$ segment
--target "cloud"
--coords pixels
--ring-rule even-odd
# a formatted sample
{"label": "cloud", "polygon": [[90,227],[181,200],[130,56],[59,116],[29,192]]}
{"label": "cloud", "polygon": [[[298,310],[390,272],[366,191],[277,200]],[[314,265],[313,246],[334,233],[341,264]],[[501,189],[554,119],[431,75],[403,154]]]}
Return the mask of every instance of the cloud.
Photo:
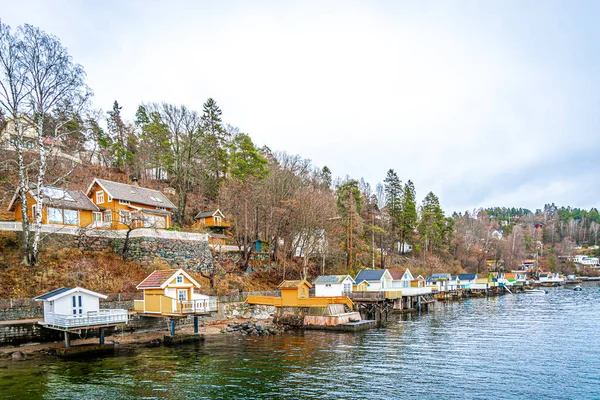
{"label": "cloud", "polygon": [[226,121],[251,134],[256,142],[312,159],[318,165],[328,165],[336,175],[363,177],[374,185],[383,179],[388,168],[394,168],[404,181],[412,179],[421,198],[432,189],[448,212],[481,206],[503,205],[538,208],[549,202],[589,208],[600,194],[590,178],[599,173],[594,157],[598,150],[598,68],[600,53],[595,50],[599,34],[592,17],[599,5],[552,3],[543,5],[508,1],[499,3],[339,2],[115,2],[98,5],[76,2],[48,3],[39,1],[5,8],[5,21],[13,26],[27,21],[57,35],[88,72],[89,83],[95,91],[95,106],[109,109],[115,99],[123,105],[125,114],[132,118],[139,102],[166,101],[200,109],[207,96],[215,98],[223,109]]}

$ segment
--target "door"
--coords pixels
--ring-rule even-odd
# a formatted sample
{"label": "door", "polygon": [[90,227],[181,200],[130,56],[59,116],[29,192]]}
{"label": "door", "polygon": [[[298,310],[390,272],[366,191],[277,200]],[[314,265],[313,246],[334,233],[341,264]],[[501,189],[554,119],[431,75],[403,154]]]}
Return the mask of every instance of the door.
{"label": "door", "polygon": [[73,295],[72,298],[72,308],[73,316],[77,317],[81,317],[83,313],[82,312],[83,308],[82,307],[82,296],[80,295]]}

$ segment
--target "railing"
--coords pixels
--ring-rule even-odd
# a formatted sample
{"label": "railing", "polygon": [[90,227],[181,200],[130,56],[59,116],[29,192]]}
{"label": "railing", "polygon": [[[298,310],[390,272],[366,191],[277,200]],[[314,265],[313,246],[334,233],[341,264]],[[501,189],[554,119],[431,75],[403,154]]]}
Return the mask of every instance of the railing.
{"label": "railing", "polygon": [[179,301],[179,309],[181,313],[199,313],[214,312],[218,311],[218,299],[215,297],[211,297],[208,299],[195,300],[187,301]]}
{"label": "railing", "polygon": [[128,311],[121,309],[112,309],[110,310],[102,310],[89,312],[80,316],[50,313],[45,313],[44,324],[67,328],[76,327],[127,323],[128,319]]}

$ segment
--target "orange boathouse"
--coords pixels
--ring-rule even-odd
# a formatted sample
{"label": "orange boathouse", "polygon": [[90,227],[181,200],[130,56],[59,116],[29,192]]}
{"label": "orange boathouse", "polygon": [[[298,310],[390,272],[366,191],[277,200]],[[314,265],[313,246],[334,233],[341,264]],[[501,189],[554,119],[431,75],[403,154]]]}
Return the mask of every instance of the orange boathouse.
{"label": "orange boathouse", "polygon": [[281,292],[280,296],[248,296],[247,303],[255,305],[268,305],[278,307],[326,307],[333,304],[338,304],[347,305],[351,310],[355,304],[346,296],[314,297],[309,297],[309,290],[313,286],[305,280],[285,280],[278,286],[278,290]]}

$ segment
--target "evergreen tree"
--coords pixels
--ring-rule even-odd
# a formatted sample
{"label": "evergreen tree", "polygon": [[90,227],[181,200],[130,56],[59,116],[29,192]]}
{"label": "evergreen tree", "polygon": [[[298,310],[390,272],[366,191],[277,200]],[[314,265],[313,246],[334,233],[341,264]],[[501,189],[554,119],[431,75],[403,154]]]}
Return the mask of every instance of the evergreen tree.
{"label": "evergreen tree", "polygon": [[387,212],[391,219],[392,247],[396,241],[402,215],[402,191],[403,193],[402,183],[393,169],[390,169],[387,173],[384,183],[386,202]]}
{"label": "evergreen tree", "polygon": [[418,230],[423,241],[424,250],[432,253],[434,249],[445,242],[447,238],[448,223],[440,206],[438,197],[433,192],[429,192],[423,201],[421,208],[421,217]]}
{"label": "evergreen tree", "polygon": [[107,126],[110,139],[104,143],[110,147],[110,153],[113,159],[114,166],[120,168],[131,167],[135,156],[137,144],[137,139],[134,134],[133,129],[127,124],[123,120],[121,116],[121,107],[115,99],[112,110],[107,112]]}
{"label": "evergreen tree", "polygon": [[414,186],[410,179],[404,186],[402,199],[400,229],[401,252],[404,252],[404,243],[413,244],[414,238],[414,233],[417,226],[418,218],[416,203],[416,194]]}
{"label": "evergreen tree", "polygon": [[201,148],[201,152],[205,170],[206,195],[212,199],[216,198],[222,180],[226,174],[230,160],[227,149],[230,138],[228,131],[224,128],[221,117],[222,112],[214,99],[210,98],[203,104],[203,114],[201,118],[201,127],[202,133]]}
{"label": "evergreen tree", "polygon": [[330,189],[332,184],[332,174],[330,169],[326,166],[325,165],[322,169],[320,176],[321,177],[321,181],[324,187]]}

